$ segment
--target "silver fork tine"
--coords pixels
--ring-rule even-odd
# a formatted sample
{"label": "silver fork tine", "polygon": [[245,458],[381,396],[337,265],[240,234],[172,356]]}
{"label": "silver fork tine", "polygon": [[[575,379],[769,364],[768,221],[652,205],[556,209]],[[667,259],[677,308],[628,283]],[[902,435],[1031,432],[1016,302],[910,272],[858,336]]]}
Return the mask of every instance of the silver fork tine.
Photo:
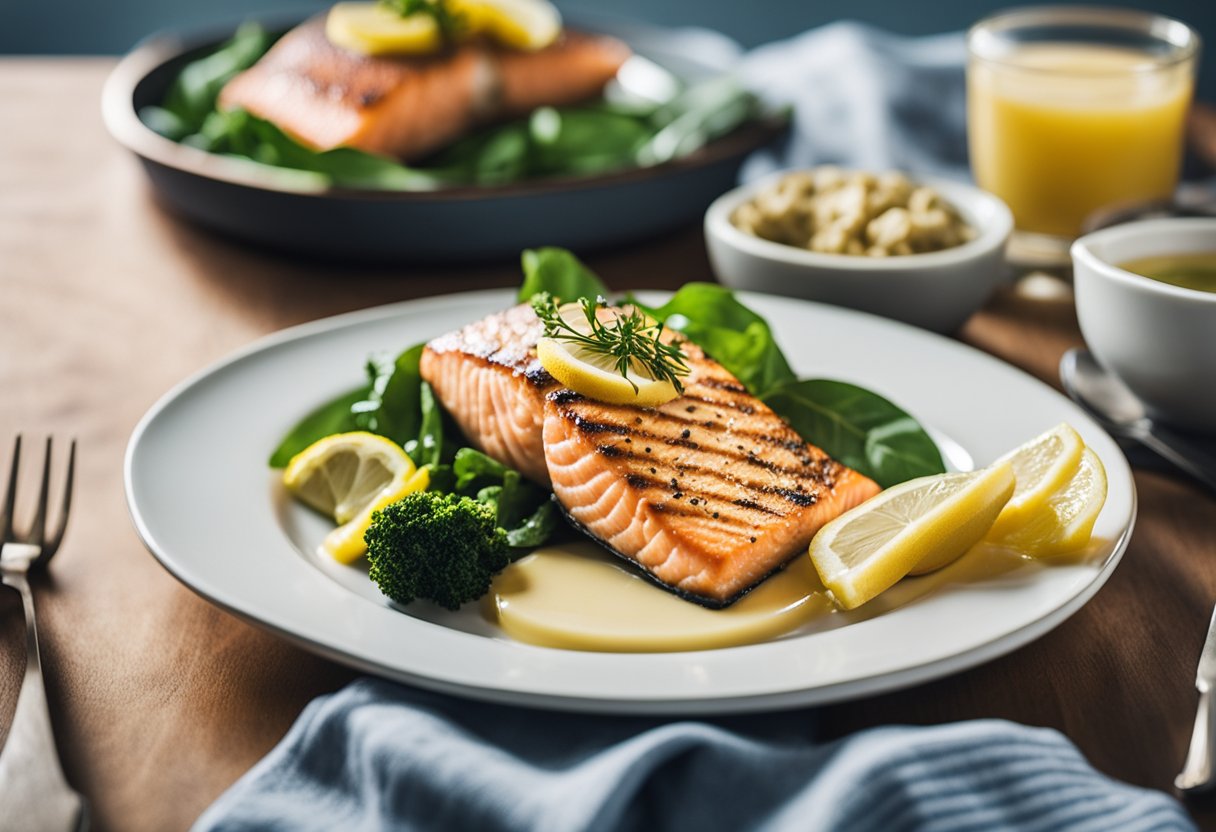
{"label": "silver fork tine", "polygon": [[[54,549],[42,545],[47,533],[50,471],[52,459],[52,440],[48,437],[34,521],[26,536],[20,538],[13,519],[19,466],[20,438],[15,444],[3,519],[5,537],[0,543],[0,581],[20,593],[26,628],[26,657],[25,670],[7,738],[0,755],[0,827],[9,828],[8,818],[16,818],[22,829],[73,830],[77,832],[87,829],[87,804],[65,779],[57,751],[47,701],[38,641],[33,594],[30,585],[30,574]],[[58,545],[66,520],[74,471],[74,443],[65,478],[64,515],[56,520],[54,546]]]}
{"label": "silver fork tine", "polygon": [[0,535],[0,543],[13,541],[14,537],[14,512],[16,496],[16,483],[18,475],[21,446],[21,437],[19,433],[15,439],[3,513],[3,529]]}
{"label": "silver fork tine", "polygon": [[31,523],[28,537],[31,544],[42,548],[45,538],[45,531],[49,494],[49,486],[52,456],[52,438],[48,437],[46,441],[42,474],[39,490],[39,495],[34,518]]}
{"label": "silver fork tine", "polygon": [[50,538],[44,546],[39,558],[39,562],[45,562],[57,551],[62,540],[66,527],[72,500],[76,451],[76,440],[72,439],[70,445],[69,456],[65,478],[63,498],[57,526]]}

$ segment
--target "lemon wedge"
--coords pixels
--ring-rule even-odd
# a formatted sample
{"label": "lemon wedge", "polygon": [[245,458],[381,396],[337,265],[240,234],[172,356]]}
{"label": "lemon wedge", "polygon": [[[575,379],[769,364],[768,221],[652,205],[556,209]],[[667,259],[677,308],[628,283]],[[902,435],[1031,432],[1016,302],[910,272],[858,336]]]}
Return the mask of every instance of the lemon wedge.
{"label": "lemon wedge", "polygon": [[1078,466],[1069,480],[1055,493],[1050,495],[1035,515],[1022,524],[1009,530],[1002,530],[994,526],[988,536],[989,542],[1015,549],[1024,554],[1034,556],[1052,555],[1081,549],[1089,542],[1095,522],[1105,502],[1107,493],[1107,480],[1104,467],[1096,454],[1090,448],[1083,448]]}
{"label": "lemon wedge", "polygon": [[448,8],[459,17],[468,32],[487,34],[503,45],[521,50],[534,51],[545,47],[556,41],[561,32],[562,24],[560,14],[554,5],[546,0],[447,0]]}
{"label": "lemon wedge", "polygon": [[1012,464],[1004,462],[973,472],[943,474],[911,480],[888,489],[825,525],[813,538],[808,552],[823,582],[843,607],[851,610],[867,602],[913,571],[927,572],[953,561],[983,538],[1015,491],[1015,479]]}
{"label": "lemon wedge", "polygon": [[[644,367],[634,364],[629,367],[625,376],[620,373],[613,358],[570,341],[543,337],[537,343],[537,356],[544,369],[563,385],[589,398],[610,404],[655,407],[677,398],[679,394],[670,380],[652,378]],[[591,328],[580,305],[576,303],[568,303],[559,308],[559,313],[563,320],[581,334],[590,334]],[[621,311],[610,307],[602,307],[597,310],[598,319],[608,327]]]}
{"label": "lemon wedge", "polygon": [[326,36],[333,43],[346,49],[367,55],[406,54],[422,54],[437,51],[443,44],[443,35],[433,15],[417,14],[403,17],[391,9],[375,2],[342,2],[333,6],[326,18]]}
{"label": "lemon wedge", "polygon": [[1064,487],[1078,471],[1085,445],[1079,434],[1068,424],[1062,423],[1003,456],[998,462],[1008,462],[1012,465],[1017,482],[1014,494],[1002,511],[991,531],[990,536],[1004,535],[1024,526],[1042,514],[1050,498]]}
{"label": "lemon wedge", "polygon": [[338,562],[351,563],[366,552],[363,538],[374,512],[414,491],[425,490],[430,480],[427,469],[418,469],[400,446],[384,437],[365,432],[352,432],[328,436],[314,443],[291,459],[284,472],[283,481],[288,491],[302,502],[334,519],[340,525],[326,536],[320,547]]}
{"label": "lemon wedge", "polygon": [[[332,7],[326,19],[326,36],[334,44],[365,55],[422,54],[435,52],[444,46],[444,34],[433,14],[417,13],[405,16],[377,2],[341,2]],[[463,38],[485,35],[507,47],[534,52],[551,44],[561,35],[562,23],[559,11],[548,0],[431,0],[443,3],[458,23],[457,36]]]}

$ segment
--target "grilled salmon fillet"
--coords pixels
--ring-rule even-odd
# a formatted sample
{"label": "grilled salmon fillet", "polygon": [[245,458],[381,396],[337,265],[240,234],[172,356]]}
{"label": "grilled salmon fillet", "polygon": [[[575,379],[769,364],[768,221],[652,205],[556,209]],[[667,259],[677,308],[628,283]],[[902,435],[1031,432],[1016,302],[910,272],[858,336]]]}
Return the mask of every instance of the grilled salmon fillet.
{"label": "grilled salmon fillet", "polygon": [[529,305],[523,304],[483,319],[428,343],[420,359],[420,374],[432,387],[437,397],[473,446],[540,484],[549,486],[549,472],[545,463],[542,436],[546,393],[559,387],[556,381],[545,371],[536,357],[535,347],[543,326]]}
{"label": "grilled salmon fillet", "polygon": [[422,357],[421,372],[465,433],[481,450],[539,482],[549,484],[568,517],[613,552],[639,565],[652,580],[688,599],[714,608],[728,606],[806,547],[819,527],[878,492],[878,485],[805,441],[725,369],[690,342],[683,346],[690,372],[682,396],[655,409],[613,405],[591,400],[559,385],[538,363],[534,348],[542,326],[525,304],[487,318],[430,342]]}
{"label": "grilled salmon fillet", "polygon": [[527,113],[539,106],[570,104],[599,94],[631,53],[623,43],[610,37],[566,32],[557,43],[535,52],[516,52],[476,40],[430,56],[364,56],[335,45],[326,38],[324,16],[316,16],[285,34],[254,66],[232,78],[219,94],[219,106],[224,109],[242,108],[273,123],[306,146],[322,151],[342,146],[410,161],[439,149],[479,125],[500,118]]}
{"label": "grilled salmon fillet", "polygon": [[561,388],[547,395],[542,442],[553,490],[568,516],[611,550],[639,564],[653,578],[687,598],[712,607],[727,606],[807,547],[812,537],[825,523],[877,493],[878,485],[809,444],[722,367],[690,343],[683,348],[691,371],[682,397],[653,409],[603,404]]}

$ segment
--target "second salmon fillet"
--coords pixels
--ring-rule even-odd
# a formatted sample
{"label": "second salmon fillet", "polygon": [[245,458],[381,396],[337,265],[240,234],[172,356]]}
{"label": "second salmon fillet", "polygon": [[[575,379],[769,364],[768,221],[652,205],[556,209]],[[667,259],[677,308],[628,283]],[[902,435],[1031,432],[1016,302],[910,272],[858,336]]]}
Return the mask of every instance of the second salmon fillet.
{"label": "second salmon fillet", "polygon": [[468,437],[484,451],[538,481],[549,483],[569,519],[613,552],[639,565],[650,579],[692,601],[714,608],[728,606],[802,550],[822,525],[878,492],[878,485],[805,441],[722,366],[691,344],[683,346],[690,369],[683,396],[657,408],[612,405],[590,400],[555,383],[534,358],[541,326],[528,306],[519,306],[431,342],[423,356],[422,373]]}
{"label": "second salmon fillet", "polygon": [[569,105],[599,94],[631,53],[625,44],[609,37],[567,31],[556,43],[535,52],[517,52],[477,41],[452,47],[430,56],[365,56],[343,49],[327,40],[324,16],[317,16],[287,33],[252,67],[231,79],[218,98],[222,109],[241,108],[273,123],[304,145],[317,150],[348,147],[409,161],[437,150],[478,127],[498,119],[523,115],[542,105]]}

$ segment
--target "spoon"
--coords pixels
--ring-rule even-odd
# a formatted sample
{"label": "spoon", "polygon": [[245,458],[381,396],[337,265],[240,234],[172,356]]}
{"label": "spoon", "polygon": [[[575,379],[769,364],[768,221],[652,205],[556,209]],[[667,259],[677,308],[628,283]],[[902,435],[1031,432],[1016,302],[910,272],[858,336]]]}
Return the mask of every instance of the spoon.
{"label": "spoon", "polygon": [[1216,491],[1216,458],[1192,441],[1160,426],[1148,418],[1141,403],[1121,381],[1101,367],[1086,349],[1072,349],[1065,353],[1060,362],[1061,381],[1068,394],[1111,433],[1133,440],[1148,448]]}

